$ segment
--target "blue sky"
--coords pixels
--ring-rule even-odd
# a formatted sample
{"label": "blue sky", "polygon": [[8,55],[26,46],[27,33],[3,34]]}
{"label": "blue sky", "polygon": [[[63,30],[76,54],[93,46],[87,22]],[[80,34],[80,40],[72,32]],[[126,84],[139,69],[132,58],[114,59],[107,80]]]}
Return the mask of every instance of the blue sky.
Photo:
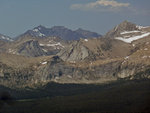
{"label": "blue sky", "polygon": [[120,23],[125,20],[127,20],[134,23],[145,26],[149,26],[150,24],[150,0],[0,0],[0,33],[3,34],[13,37],[14,37],[25,32],[26,30],[31,29],[39,25],[43,25],[47,27],[58,26],[64,26],[73,30],[78,29],[76,28],[81,28],[97,32],[101,34],[105,34],[105,33],[116,25]]}

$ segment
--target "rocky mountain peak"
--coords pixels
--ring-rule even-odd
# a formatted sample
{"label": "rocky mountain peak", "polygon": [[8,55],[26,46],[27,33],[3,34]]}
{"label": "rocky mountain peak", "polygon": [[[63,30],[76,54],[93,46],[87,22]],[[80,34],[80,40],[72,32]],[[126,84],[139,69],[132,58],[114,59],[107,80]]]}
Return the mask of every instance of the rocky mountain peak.
{"label": "rocky mountain peak", "polygon": [[46,28],[46,27],[42,25],[40,25],[35,28],[44,29]]}
{"label": "rocky mountain peak", "polygon": [[148,25],[147,27],[139,26],[130,22],[126,21],[125,21],[121,23],[111,30],[104,36],[107,38],[113,38],[123,41],[127,43],[133,43],[131,42],[136,41],[138,40],[149,36],[150,34]]}
{"label": "rocky mountain peak", "polygon": [[33,32],[41,32],[47,29],[45,26],[40,25],[32,29]]}
{"label": "rocky mountain peak", "polygon": [[120,33],[126,31],[130,31],[139,30],[136,25],[137,24],[134,24],[125,20],[126,21],[124,21],[115,27],[106,34],[105,37],[109,38],[113,38],[120,35]]}
{"label": "rocky mountain peak", "polygon": [[136,26],[136,24],[134,24],[125,20],[126,21],[124,21],[117,26],[119,27],[115,28],[119,31],[123,31],[123,30],[127,31],[138,30]]}
{"label": "rocky mountain peak", "polygon": [[86,30],[85,30],[81,28],[80,28],[76,30],[76,32],[83,35],[84,36],[86,37],[84,38],[89,37],[100,37],[102,36],[97,33]]}

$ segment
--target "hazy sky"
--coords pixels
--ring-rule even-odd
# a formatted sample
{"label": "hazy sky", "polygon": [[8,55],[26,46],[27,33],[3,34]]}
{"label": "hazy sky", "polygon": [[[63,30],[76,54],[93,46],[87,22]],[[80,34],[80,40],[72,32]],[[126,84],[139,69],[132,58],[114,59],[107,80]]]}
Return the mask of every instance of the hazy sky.
{"label": "hazy sky", "polygon": [[103,34],[105,33],[113,27],[123,21],[126,20],[143,26],[150,25],[150,0],[0,0],[0,33],[3,34],[13,37],[25,32],[26,30],[31,29],[39,25],[43,25],[47,27],[58,26],[64,26],[74,30],[78,28],[81,28],[89,30],[99,32],[97,33]]}

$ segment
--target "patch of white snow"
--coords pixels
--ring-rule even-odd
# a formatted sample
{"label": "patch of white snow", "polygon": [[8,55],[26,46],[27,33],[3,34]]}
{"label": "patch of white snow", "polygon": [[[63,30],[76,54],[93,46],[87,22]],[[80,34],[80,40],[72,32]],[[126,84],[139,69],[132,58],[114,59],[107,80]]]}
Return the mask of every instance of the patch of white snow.
{"label": "patch of white snow", "polygon": [[2,36],[1,37],[2,39],[6,39],[6,37]]}
{"label": "patch of white snow", "polygon": [[43,49],[41,49],[45,52],[47,52],[47,50]]}
{"label": "patch of white snow", "polygon": [[141,29],[150,27],[150,26],[144,26],[146,27],[142,26],[135,26],[139,29]]}
{"label": "patch of white snow", "polygon": [[40,64],[44,64],[42,65],[47,64],[47,62],[43,62]]}
{"label": "patch of white snow", "polygon": [[116,37],[115,39],[121,40],[127,43],[131,43],[132,41],[140,39],[150,35],[150,32],[140,35],[131,37],[127,39],[120,37]]}
{"label": "patch of white snow", "polygon": [[126,61],[123,61],[122,64],[126,63]]}
{"label": "patch of white snow", "polygon": [[33,29],[34,32],[38,32],[40,30],[36,29]]}
{"label": "patch of white snow", "polygon": [[128,34],[133,33],[142,32],[140,31],[134,30],[136,31],[126,31],[119,33],[123,35],[124,34]]}
{"label": "patch of white snow", "polygon": [[85,39],[83,40],[87,42],[88,40],[89,39]]}
{"label": "patch of white snow", "polygon": [[127,56],[123,59],[129,59],[129,56]]}
{"label": "patch of white snow", "polygon": [[45,45],[40,43],[40,44],[38,45],[43,46]]}
{"label": "patch of white snow", "polygon": [[[51,47],[60,46],[64,48],[64,47],[59,41],[58,43],[52,44],[43,44],[41,43],[38,45],[43,46],[51,46]],[[60,47],[58,47],[58,48],[59,48]]]}

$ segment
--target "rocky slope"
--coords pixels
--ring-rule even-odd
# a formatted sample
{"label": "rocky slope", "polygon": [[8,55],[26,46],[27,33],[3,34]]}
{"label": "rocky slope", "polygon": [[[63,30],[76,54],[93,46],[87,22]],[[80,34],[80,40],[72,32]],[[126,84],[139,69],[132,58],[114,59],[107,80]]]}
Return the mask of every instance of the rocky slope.
{"label": "rocky slope", "polygon": [[13,50],[9,49],[9,52],[12,53],[13,51],[13,54],[20,54],[26,56],[32,56],[33,57],[42,56],[46,54],[42,49],[39,44],[38,41],[30,40],[28,41],[27,41],[23,43],[20,45],[18,45],[16,49],[17,49],[16,52]]}
{"label": "rocky slope", "polygon": [[25,86],[33,87],[33,86],[45,84],[51,81],[62,83],[103,83],[120,79],[135,79],[146,78],[150,78],[150,71],[149,56],[145,56],[145,55],[136,59],[135,60],[134,55],[132,55],[128,57],[122,58],[118,58],[103,60],[99,60],[87,62],[88,61],[76,62],[66,62],[61,59],[57,56],[50,57],[46,57],[30,58],[17,56],[11,56],[9,59],[7,54],[3,56],[0,56],[0,79],[0,84],[3,85],[10,87],[27,87]]}
{"label": "rocky slope", "polygon": [[8,43],[2,40],[0,40],[0,53],[2,53],[6,51],[5,46],[6,43]]}
{"label": "rocky slope", "polygon": [[46,55],[52,55],[56,54],[62,49],[69,44],[68,43],[67,41],[64,41],[57,37],[47,37],[40,39],[42,38],[35,37],[28,35],[24,35],[26,36],[23,36],[16,40],[10,43],[6,43],[4,47],[1,48],[4,48],[6,53],[14,54],[19,55],[34,57]]}
{"label": "rocky slope", "polygon": [[[60,52],[57,54],[65,61],[76,61],[87,60],[87,61],[91,60],[104,59],[108,59],[120,57],[124,57],[130,54],[131,54],[132,49],[134,49],[130,44],[126,43],[123,42],[118,40],[110,39],[100,38],[102,39],[87,39],[76,41],[72,43]],[[121,50],[125,49],[124,50],[124,51]]]}

